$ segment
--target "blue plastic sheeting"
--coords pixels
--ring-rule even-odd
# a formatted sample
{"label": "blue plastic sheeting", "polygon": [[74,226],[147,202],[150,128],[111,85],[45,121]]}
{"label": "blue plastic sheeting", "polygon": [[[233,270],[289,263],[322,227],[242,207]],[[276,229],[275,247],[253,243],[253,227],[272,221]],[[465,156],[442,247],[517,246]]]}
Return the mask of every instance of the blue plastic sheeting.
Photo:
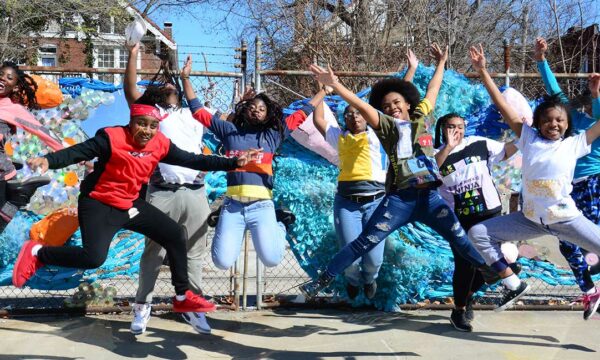
{"label": "blue plastic sheeting", "polygon": [[59,80],[59,84],[61,91],[65,94],[69,94],[74,97],[79,96],[81,93],[82,88],[87,88],[95,90],[99,90],[107,92],[115,92],[122,89],[122,85],[116,85],[102,81],[94,79],[86,78],[68,78],[66,77]]}

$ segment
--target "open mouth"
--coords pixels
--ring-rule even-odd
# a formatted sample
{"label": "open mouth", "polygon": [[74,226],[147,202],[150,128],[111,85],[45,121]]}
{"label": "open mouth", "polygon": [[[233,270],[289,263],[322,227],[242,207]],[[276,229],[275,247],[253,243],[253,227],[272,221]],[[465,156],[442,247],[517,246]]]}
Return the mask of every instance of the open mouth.
{"label": "open mouth", "polygon": [[400,119],[402,117],[402,113],[399,111],[395,111],[393,112],[392,113],[392,117],[397,118],[395,119]]}

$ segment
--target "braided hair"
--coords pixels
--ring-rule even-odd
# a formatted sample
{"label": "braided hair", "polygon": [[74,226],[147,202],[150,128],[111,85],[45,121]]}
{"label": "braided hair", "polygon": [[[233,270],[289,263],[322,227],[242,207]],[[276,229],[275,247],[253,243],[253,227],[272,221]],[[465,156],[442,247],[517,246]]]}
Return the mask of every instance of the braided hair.
{"label": "braided hair", "polygon": [[177,103],[177,107],[181,106],[183,96],[183,92],[179,80],[179,76],[171,71],[172,65],[172,60],[168,57],[161,57],[162,59],[160,67],[157,73],[152,78],[149,85],[145,91],[158,92],[163,92],[163,100],[155,104],[163,108],[167,108],[172,105],[167,103],[167,98],[173,90],[167,85],[169,84],[174,86],[177,93],[178,100]]}
{"label": "braided hair", "polygon": [[445,136],[444,135],[442,131],[443,126],[447,123],[447,121],[453,118],[458,118],[462,119],[462,117],[456,113],[448,113],[438,119],[435,127],[434,146],[435,148],[439,148],[442,144],[446,142]]}
{"label": "braided hair", "polygon": [[1,69],[12,68],[17,75],[17,80],[16,89],[10,96],[11,100],[24,106],[31,110],[38,109],[40,108],[38,104],[35,96],[38,86],[33,78],[19,69],[18,65],[13,62],[7,61],[2,63]]}
{"label": "braided hair", "polygon": [[234,116],[232,122],[236,127],[240,128],[250,126],[254,126],[254,124],[250,124],[247,113],[248,108],[252,105],[255,100],[260,100],[265,103],[267,110],[265,122],[257,126],[267,129],[274,129],[278,131],[282,141],[285,139],[285,127],[283,121],[283,112],[280,106],[276,102],[271,99],[264,93],[260,93],[251,99],[240,102],[235,107]]}

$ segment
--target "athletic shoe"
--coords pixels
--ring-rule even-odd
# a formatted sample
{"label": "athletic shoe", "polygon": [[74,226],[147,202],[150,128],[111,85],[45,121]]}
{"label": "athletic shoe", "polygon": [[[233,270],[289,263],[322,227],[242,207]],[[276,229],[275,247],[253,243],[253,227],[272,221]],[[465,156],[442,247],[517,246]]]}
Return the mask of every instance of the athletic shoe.
{"label": "athletic shoe", "polygon": [[6,196],[7,194],[7,201],[19,207],[23,207],[27,205],[39,186],[40,187],[49,184],[51,180],[49,176],[33,176],[23,181],[19,180],[11,180],[7,181]]}
{"label": "athletic shoe", "polygon": [[324,272],[316,279],[301,285],[299,288],[303,295],[308,299],[314,298],[319,292],[327,287],[334,279],[334,277],[331,277]]}
{"label": "athletic shoe", "polygon": [[35,274],[38,269],[44,266],[37,256],[32,255],[32,248],[36,245],[42,245],[39,243],[28,239],[23,245],[20,250],[19,254],[14,266],[12,277],[13,286],[20,288]]}
{"label": "athletic shoe", "polygon": [[208,301],[203,297],[193,293],[191,290],[187,290],[185,294],[186,298],[182,301],[178,301],[174,296],[173,303],[173,311],[178,313],[193,312],[210,312],[216,310],[216,305]]}
{"label": "athletic shoe", "polygon": [[349,299],[353,300],[358,294],[360,289],[359,288],[359,287],[352,285],[348,283],[346,287],[346,289]]}
{"label": "athletic shoe", "polygon": [[181,314],[185,321],[193,327],[195,331],[201,334],[211,334],[211,328],[206,319],[205,313],[201,312],[186,312]]}
{"label": "athletic shoe", "polygon": [[466,319],[465,314],[466,311],[463,309],[453,309],[451,314],[450,321],[451,323],[457,330],[465,332],[472,332],[473,329],[468,320]]}
{"label": "athletic shoe", "polygon": [[528,285],[522,280],[519,286],[516,290],[510,290],[506,288],[505,292],[498,306],[493,311],[499,312],[503,311],[512,305],[516,301],[521,297],[527,293],[529,289]]}
{"label": "athletic shoe", "polygon": [[147,303],[141,304],[136,303],[133,307],[134,318],[131,323],[130,330],[134,335],[138,335],[143,334],[146,330],[147,324],[150,318],[151,314],[151,305]]}
{"label": "athletic shoe", "polygon": [[289,230],[289,227],[295,222],[296,218],[296,216],[288,209],[284,208],[280,208],[275,210],[276,216],[276,220],[279,222],[283,223],[287,230]]}
{"label": "athletic shoe", "polygon": [[593,314],[597,311],[600,304],[600,292],[596,287],[596,292],[593,294],[584,294],[583,299],[584,310],[583,317],[584,320],[589,320]]}
{"label": "athletic shoe", "polygon": [[470,322],[474,319],[473,302],[473,298],[471,297],[470,296],[467,300],[465,310],[465,319],[469,322]]}
{"label": "athletic shoe", "polygon": [[[493,285],[501,279],[500,275],[492,268],[488,265],[484,265],[478,268],[481,273],[483,277],[486,284],[489,285]],[[522,271],[522,266],[517,262],[509,264],[509,266],[515,275],[517,275]]]}
{"label": "athletic shoe", "polygon": [[369,299],[373,299],[375,296],[377,289],[377,284],[375,280],[373,283],[369,284],[365,284],[363,290],[364,288],[365,296]]}
{"label": "athletic shoe", "polygon": [[207,219],[207,222],[208,226],[213,227],[213,228],[217,226],[220,215],[221,209],[221,207],[220,207],[216,210],[210,213]]}

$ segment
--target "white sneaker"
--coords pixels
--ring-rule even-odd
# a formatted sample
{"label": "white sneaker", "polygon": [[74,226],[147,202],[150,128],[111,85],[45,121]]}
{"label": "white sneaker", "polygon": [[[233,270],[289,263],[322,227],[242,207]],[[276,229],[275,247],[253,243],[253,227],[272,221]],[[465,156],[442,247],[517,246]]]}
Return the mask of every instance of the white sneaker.
{"label": "white sneaker", "polygon": [[133,321],[132,321],[130,329],[133,334],[138,335],[143,334],[145,331],[149,320],[151,315],[151,308],[150,304],[139,304],[135,303],[133,307],[134,317]]}
{"label": "white sneaker", "polygon": [[186,312],[182,314],[183,319],[193,327],[195,331],[201,334],[211,334],[211,328],[206,319],[205,313],[201,312]]}

